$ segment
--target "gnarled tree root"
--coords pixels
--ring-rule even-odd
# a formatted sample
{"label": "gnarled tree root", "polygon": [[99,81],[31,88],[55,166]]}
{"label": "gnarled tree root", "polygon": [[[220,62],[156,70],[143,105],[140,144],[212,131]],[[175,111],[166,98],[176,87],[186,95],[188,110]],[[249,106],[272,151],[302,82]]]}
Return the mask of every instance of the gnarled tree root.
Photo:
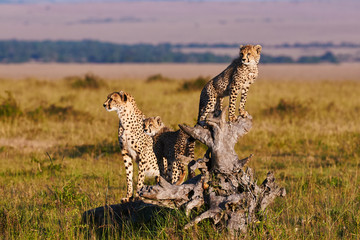
{"label": "gnarled tree root", "polygon": [[164,179],[160,179],[159,185],[153,186],[147,186],[140,190],[140,196],[143,197],[145,202],[151,203],[172,208],[185,208],[187,216],[193,208],[205,205],[208,209],[195,218],[184,227],[188,228],[205,219],[211,218],[219,228],[226,228],[232,233],[245,233],[249,224],[259,221],[261,215],[269,204],[273,202],[276,197],[286,195],[285,189],[277,186],[272,172],[268,173],[266,178],[259,187],[253,177],[253,172],[249,167],[245,172],[243,168],[250,160],[252,155],[243,159],[239,159],[234,149],[237,140],[251,129],[252,125],[252,117],[243,118],[239,117],[235,122],[226,122],[225,117],[225,111],[223,111],[219,117],[212,117],[208,119],[206,128],[200,126],[190,127],[183,125],[179,125],[181,129],[192,137],[198,140],[208,146],[208,150],[204,157],[193,162],[189,168],[193,171],[198,168],[202,173],[179,186],[169,184]]}

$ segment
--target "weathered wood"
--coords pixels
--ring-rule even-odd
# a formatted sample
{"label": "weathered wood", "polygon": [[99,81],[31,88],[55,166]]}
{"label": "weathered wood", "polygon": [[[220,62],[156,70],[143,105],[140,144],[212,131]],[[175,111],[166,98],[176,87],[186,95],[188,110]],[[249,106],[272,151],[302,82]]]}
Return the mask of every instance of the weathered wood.
{"label": "weathered wood", "polygon": [[229,174],[237,169],[241,168],[244,164],[239,160],[234,148],[239,138],[246,134],[252,128],[252,118],[249,114],[249,117],[245,118],[238,117],[237,121],[233,122],[226,122],[226,107],[218,118],[212,117],[207,120],[207,128],[203,128],[199,124],[194,127],[189,127],[185,125],[179,125],[180,128],[189,135],[208,146],[211,153],[210,160],[210,171],[218,170],[218,171]]}
{"label": "weathered wood", "polygon": [[203,186],[205,178],[203,175],[199,175],[187,181],[181,185],[172,185],[163,178],[161,176],[158,184],[153,186],[145,186],[141,189],[140,193],[140,197],[144,198],[144,202],[155,204],[172,208],[179,208],[186,204],[186,213],[188,214],[195,207],[203,205],[203,194],[204,188]]}
{"label": "weathered wood", "polygon": [[[205,128],[201,126],[189,127],[185,125],[179,125],[181,129],[192,137],[198,140],[208,146],[208,150],[204,157],[190,163],[189,169],[194,172],[196,168],[200,169],[201,174],[189,180],[180,186],[172,185],[161,179],[158,185],[154,186],[147,186],[141,189],[140,196],[144,198],[144,201],[163,206],[174,208],[185,208],[187,216],[189,215],[192,209],[203,205],[208,206],[208,209],[195,218],[184,227],[189,228],[201,221],[205,219],[210,218],[215,222],[213,223],[221,228],[227,228],[231,233],[236,234],[246,232],[249,225],[261,219],[261,214],[266,208],[278,196],[285,196],[286,192],[284,188],[278,187],[275,183],[275,179],[273,173],[269,172],[266,178],[259,187],[253,177],[253,172],[249,167],[245,172],[243,169],[246,163],[250,162],[252,155],[243,159],[239,159],[234,149],[235,145],[240,137],[247,133],[252,128],[252,117],[243,118],[239,117],[235,122],[225,122],[226,111],[223,111],[219,117],[213,117],[208,118]],[[184,158],[181,160],[188,163],[188,159]]]}

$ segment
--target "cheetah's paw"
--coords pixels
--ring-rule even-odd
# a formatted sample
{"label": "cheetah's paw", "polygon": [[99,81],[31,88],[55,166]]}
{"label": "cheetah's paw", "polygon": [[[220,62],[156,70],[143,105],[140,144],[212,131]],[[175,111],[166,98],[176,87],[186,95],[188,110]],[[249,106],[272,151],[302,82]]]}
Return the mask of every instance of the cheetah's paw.
{"label": "cheetah's paw", "polygon": [[249,116],[249,113],[248,112],[244,110],[240,110],[240,117],[245,118]]}
{"label": "cheetah's paw", "polygon": [[124,198],[121,198],[121,202],[122,204],[125,203],[130,202],[132,198],[133,197],[128,197]]}
{"label": "cheetah's paw", "polygon": [[229,116],[229,121],[231,122],[235,122],[237,119],[235,115],[233,116]]}

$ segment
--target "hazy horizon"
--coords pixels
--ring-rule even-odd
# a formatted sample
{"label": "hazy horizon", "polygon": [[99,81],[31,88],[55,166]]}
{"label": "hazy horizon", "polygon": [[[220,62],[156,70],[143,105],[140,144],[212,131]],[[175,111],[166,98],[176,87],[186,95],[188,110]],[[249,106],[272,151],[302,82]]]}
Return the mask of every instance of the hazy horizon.
{"label": "hazy horizon", "polygon": [[[0,0],[0,4],[7,3],[21,4],[44,3],[80,3],[78,2],[87,3],[92,3],[97,2],[101,3],[108,2],[300,2],[313,1],[311,0],[184,0],[132,0]],[[329,1],[337,1],[335,0],[326,0]],[[318,1],[323,1],[321,0],[315,0]]]}
{"label": "hazy horizon", "polygon": [[360,32],[355,30],[360,28],[360,16],[357,11],[360,7],[360,2],[351,0],[343,1],[276,1],[252,2],[244,1],[238,2],[228,1],[224,2],[208,1],[137,1],[133,2],[123,1],[63,3],[52,3],[35,0],[43,4],[7,4],[2,1],[0,12],[0,29],[0,39],[39,40],[78,40],[89,39],[109,42],[130,44],[137,43],[150,43],[154,44],[166,42],[175,43],[189,43],[193,42],[216,43],[253,43],[274,44],[304,42],[332,42],[336,43],[345,42],[360,43]]}

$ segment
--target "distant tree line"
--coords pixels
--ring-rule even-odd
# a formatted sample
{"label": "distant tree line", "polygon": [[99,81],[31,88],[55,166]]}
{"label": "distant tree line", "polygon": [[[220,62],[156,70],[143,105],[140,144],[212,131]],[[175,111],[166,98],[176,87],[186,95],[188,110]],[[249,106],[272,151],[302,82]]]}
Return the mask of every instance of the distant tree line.
{"label": "distant tree line", "polygon": [[172,44],[160,44],[156,45],[146,44],[136,44],[132,45],[108,43],[88,40],[80,41],[24,41],[10,40],[8,41],[0,41],[0,62],[11,63],[17,63],[33,61],[38,62],[68,62],[83,63],[87,62],[92,63],[117,63],[130,62],[135,63],[150,62],[173,62],[177,63],[192,62],[230,62],[232,57],[224,55],[217,55],[210,53],[184,53],[177,51],[172,51]]}
{"label": "distant tree line", "polygon": [[[310,42],[308,43],[292,43],[294,44],[285,43],[273,45],[270,45],[260,44],[266,47],[279,48],[360,48],[360,44],[347,42],[336,43],[330,42]],[[239,47],[239,44],[235,43],[214,43],[210,44],[206,43],[187,43],[185,44],[174,44],[173,46],[177,48],[235,48]]]}
{"label": "distant tree line", "polygon": [[261,58],[261,62],[264,63],[304,63],[302,64],[311,63],[338,63],[339,61],[336,56],[332,53],[331,52],[327,52],[322,55],[318,56],[304,56],[300,57],[296,60],[288,56],[277,56],[263,55]]}
{"label": "distant tree line", "polygon": [[[0,63],[48,62],[71,63],[158,63],[166,62],[181,63],[227,63],[231,61],[233,57],[226,55],[218,55],[210,52],[202,53],[184,53],[178,50],[185,45],[164,43],[156,45],[148,44],[133,44],[133,45],[109,43],[89,40],[77,41],[30,41],[4,40],[0,42]],[[321,56],[305,56],[295,60],[288,56],[273,56],[262,54],[261,63],[313,63],[328,62],[335,63],[339,61],[336,56],[330,52],[328,52]],[[205,44],[188,44],[193,47],[200,46],[226,46],[226,44],[209,45]],[[231,47],[238,47],[232,44]]]}
{"label": "distant tree line", "polygon": [[274,45],[274,47],[279,48],[360,48],[360,44],[353,43],[347,42],[338,43],[326,42],[312,42],[308,43],[297,43],[291,44],[285,43],[278,45]]}

